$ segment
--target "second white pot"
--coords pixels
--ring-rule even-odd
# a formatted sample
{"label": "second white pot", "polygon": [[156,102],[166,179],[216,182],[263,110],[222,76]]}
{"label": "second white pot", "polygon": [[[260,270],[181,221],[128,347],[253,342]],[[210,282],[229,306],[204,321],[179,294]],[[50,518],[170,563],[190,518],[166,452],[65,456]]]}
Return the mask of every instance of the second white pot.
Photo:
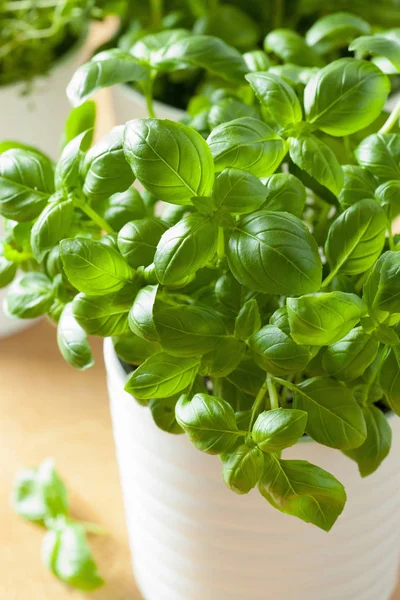
{"label": "second white pot", "polygon": [[155,427],[150,410],[141,406],[123,389],[127,377],[108,339],[105,344],[105,359],[114,433],[135,575],[144,600],[330,600],[389,600],[396,585],[400,543],[400,418],[390,418],[393,434],[393,446],[389,456],[376,473],[362,480],[355,463],[338,452],[308,440],[285,452],[285,457],[308,460],[333,473],[346,487],[348,501],[344,511],[331,532],[327,533],[275,510],[255,490],[246,496],[237,496],[226,488],[221,478],[221,464],[217,457],[208,456],[196,450],[184,436],[172,436]]}

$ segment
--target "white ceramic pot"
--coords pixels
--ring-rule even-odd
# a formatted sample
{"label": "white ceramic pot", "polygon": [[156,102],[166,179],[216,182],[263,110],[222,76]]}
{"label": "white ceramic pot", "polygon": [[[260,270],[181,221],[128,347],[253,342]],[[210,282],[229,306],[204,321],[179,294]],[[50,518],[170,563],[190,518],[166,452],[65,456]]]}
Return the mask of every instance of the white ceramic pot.
{"label": "white ceramic pot", "polygon": [[[148,118],[148,113],[146,103],[144,96],[130,86],[121,84],[111,88],[115,115],[116,119],[118,125],[124,124],[128,121],[137,118]],[[168,119],[174,121],[179,121],[186,114],[183,110],[155,101],[154,106],[156,117],[160,119]]]}
{"label": "white ceramic pot", "polygon": [[275,510],[255,490],[246,496],[238,496],[226,488],[221,478],[221,464],[218,458],[198,452],[184,436],[175,436],[163,432],[154,425],[149,409],[140,406],[124,389],[126,375],[114,352],[111,340],[105,342],[105,357],[112,419],[135,575],[144,600],[388,600],[396,585],[400,543],[400,418],[390,418],[394,436],[391,453],[374,475],[362,480],[354,462],[338,452],[308,440],[285,452],[285,457],[309,460],[329,470],[345,484],[348,496],[347,507],[329,534]]}
{"label": "white ceramic pot", "polygon": [[30,93],[24,94],[26,86],[23,82],[0,87],[0,113],[2,117],[0,121],[0,141],[9,140],[21,142],[38,148],[54,159],[58,158],[61,138],[65,121],[71,109],[66,93],[66,88],[74,72],[81,62],[81,54],[82,42],[78,43],[56,63],[47,75],[38,77],[33,81]]}

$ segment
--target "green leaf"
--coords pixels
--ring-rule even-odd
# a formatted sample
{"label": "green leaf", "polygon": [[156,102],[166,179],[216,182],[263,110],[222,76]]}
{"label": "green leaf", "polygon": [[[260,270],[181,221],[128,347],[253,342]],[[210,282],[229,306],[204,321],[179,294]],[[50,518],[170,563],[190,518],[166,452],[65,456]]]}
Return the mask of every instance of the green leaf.
{"label": "green leaf", "polygon": [[131,374],[126,384],[125,389],[130,394],[139,399],[161,398],[173,396],[187,388],[192,384],[199,368],[200,363],[200,359],[195,357],[186,358],[182,357],[173,357],[165,352],[160,352],[151,356]]}
{"label": "green leaf", "polygon": [[123,146],[123,140],[124,126],[119,126],[113,128],[109,134],[104,137],[88,151],[84,160],[81,171],[81,175],[84,180],[83,192],[90,200],[95,202],[103,200],[116,193],[126,191],[132,184],[134,180],[134,176],[132,170],[125,157]]}
{"label": "green leaf", "polygon": [[60,515],[66,515],[68,511],[68,504],[67,491],[63,483],[55,470],[54,461],[51,459],[45,459],[38,468],[30,469],[23,469],[17,473],[13,488],[11,501],[13,510],[21,517],[30,521],[39,523],[43,523],[48,519],[55,518]]}
{"label": "green leaf", "polygon": [[365,477],[376,471],[387,456],[390,450],[392,439],[392,431],[386,417],[378,407],[371,405],[362,408],[367,427],[367,437],[364,443],[359,447],[345,452],[346,455],[357,463],[361,476]]}
{"label": "green leaf", "polygon": [[147,266],[153,262],[157,247],[161,237],[168,227],[161,220],[152,218],[146,218],[127,222],[118,234],[118,248],[122,255],[131,267],[137,268],[140,266]]}
{"label": "green leaf", "polygon": [[332,272],[353,275],[365,272],[372,267],[381,254],[385,241],[387,222],[385,213],[376,201],[366,199],[358,202],[347,209],[334,221],[329,230],[325,247],[325,253]]}
{"label": "green leaf", "polygon": [[379,348],[379,342],[375,337],[365,333],[362,327],[357,327],[349,332],[345,337],[328,347],[323,354],[322,363],[324,370],[330,375],[340,380],[346,381],[353,380],[362,376],[375,359]]}
{"label": "green leaf", "polygon": [[66,145],[56,166],[55,175],[55,181],[56,189],[66,193],[72,192],[77,188],[81,186],[80,170],[84,156],[84,152],[89,148],[91,143],[92,131],[85,131],[72,140]]}
{"label": "green leaf", "polygon": [[47,203],[49,198],[54,191],[54,175],[52,163],[43,155],[23,149],[16,148],[8,150],[0,155],[0,214],[5,218],[20,221],[29,221],[38,216]]}
{"label": "green leaf", "polygon": [[0,241],[0,289],[1,289],[9,285],[14,279],[16,275],[17,271],[17,265],[6,258],[2,256],[3,250],[3,245]]}
{"label": "green leaf", "polygon": [[365,420],[361,409],[354,398],[352,392],[343,383],[329,377],[315,377],[298,384],[294,393],[294,408],[308,412],[306,433],[318,443],[334,448],[345,450],[358,447],[365,442],[367,434]]}
{"label": "green leaf", "polygon": [[306,367],[311,358],[311,354],[307,347],[297,345],[297,343],[283,331],[273,324],[270,324],[265,326],[248,340],[248,344],[252,351],[254,360],[263,370],[276,376],[290,374],[303,371]]}
{"label": "green leaf", "polygon": [[100,202],[96,203],[96,210],[112,228],[115,231],[120,231],[124,225],[130,221],[135,220],[142,219],[148,216],[149,212],[138,190],[132,186],[124,192],[114,194]]}
{"label": "green leaf", "polygon": [[44,538],[42,548],[42,559],[46,567],[59,579],[64,583],[77,589],[87,592],[94,590],[103,585],[104,581],[99,574],[88,544],[86,538],[84,526],[78,523],[63,521],[58,521],[54,528],[48,531]]}
{"label": "green leaf", "polygon": [[261,104],[265,107],[272,118],[279,124],[280,128],[301,122],[303,118],[301,104],[293,88],[289,85],[281,78],[269,72],[264,72],[260,73],[251,73],[245,77],[250,84]]}
{"label": "green leaf", "polygon": [[334,477],[324,470],[305,461],[297,460],[282,460],[272,453],[263,457],[265,461],[264,475],[258,486],[260,492],[272,506],[282,512],[299,518],[308,523],[312,523],[325,531],[330,530],[343,510],[346,500],[346,494],[343,485]]}
{"label": "green leaf", "polygon": [[247,494],[255,487],[263,474],[264,460],[263,454],[259,448],[249,446],[246,444],[242,444],[230,453],[222,456],[223,464],[222,476],[224,481],[228,488],[238,494]]}
{"label": "green leaf", "polygon": [[367,21],[349,12],[339,12],[327,15],[317,20],[307,32],[305,37],[307,44],[315,49],[318,53],[323,54],[336,50],[339,48],[348,46],[349,42],[356,36],[370,33],[371,27]]}
{"label": "green leaf", "polygon": [[391,220],[400,215],[400,180],[396,180],[392,181],[389,181],[381,185],[376,189],[375,193],[375,197],[384,209],[388,216],[390,220]]}
{"label": "green leaf", "polygon": [[215,207],[220,211],[227,212],[234,214],[240,214],[252,212],[259,209],[265,201],[267,195],[267,191],[263,183],[256,177],[250,173],[239,169],[227,168],[220,173],[216,179],[212,194]]}
{"label": "green leaf", "polygon": [[277,408],[277,409],[262,412],[258,417],[255,422],[252,429],[252,436],[253,440],[263,452],[269,452],[278,453],[287,448],[295,445],[304,434],[308,416],[307,413],[301,410]]}
{"label": "green leaf", "polygon": [[289,152],[292,161],[320,184],[328,189],[336,196],[338,196],[343,184],[344,177],[342,169],[333,151],[321,140],[313,135],[300,135],[296,137],[289,138],[290,147]]}
{"label": "green leaf", "polygon": [[55,197],[44,209],[33,226],[31,233],[31,245],[34,256],[40,262],[43,260],[47,253],[63,239],[67,237],[70,231],[73,222],[74,212],[74,205],[72,200],[59,200]]}
{"label": "green leaf", "polygon": [[296,177],[290,174],[284,173],[278,173],[268,177],[266,183],[267,193],[265,209],[275,211],[288,212],[298,217],[301,217],[306,203],[306,189],[302,182]]}
{"label": "green leaf", "polygon": [[229,97],[220,99],[217,103],[212,105],[209,111],[207,111],[207,122],[210,131],[221,124],[244,117],[249,117],[258,118],[259,114],[258,110],[254,107],[244,103],[235,98]]}
{"label": "green leaf", "polygon": [[386,102],[390,91],[390,82],[386,75],[377,67],[370,62],[348,58],[344,58],[333,62],[319,71],[307,84],[304,95],[304,104],[307,122],[328,134],[339,137],[350,135],[367,127],[379,117]]}
{"label": "green leaf", "polygon": [[137,366],[143,363],[148,358],[154,354],[161,351],[161,348],[158,343],[146,340],[130,332],[123,335],[114,337],[113,340],[115,352],[117,353],[118,357],[127,363]]}
{"label": "green leaf", "polygon": [[120,290],[127,282],[131,282],[133,277],[133,271],[120,254],[114,249],[98,241],[79,237],[75,239],[66,239],[60,242],[61,257],[66,274],[71,284],[81,292],[92,296],[108,294]]}
{"label": "green leaf", "polygon": [[57,343],[61,354],[68,364],[80,370],[85,370],[94,365],[94,360],[90,346],[87,339],[86,333],[76,319],[73,313],[72,302],[65,305],[60,317],[57,328]]}
{"label": "green leaf", "polygon": [[79,106],[100,89],[122,83],[141,81],[148,76],[148,71],[143,66],[139,65],[136,59],[129,53],[116,48],[97,53],[90,61],[80,66],[74,74],[67,88],[67,94],[70,101],[73,106]]}
{"label": "green leaf", "polygon": [[239,220],[229,240],[227,251],[228,263],[234,277],[242,284],[254,290],[266,293],[286,295],[293,294],[302,294],[318,290],[320,286],[322,267],[317,245],[307,228],[298,218],[288,213],[265,211],[258,211]]}
{"label": "green leaf", "polygon": [[377,183],[375,179],[371,173],[362,167],[355,165],[345,165],[342,167],[344,175],[344,183],[339,195],[339,201],[342,208],[344,210],[348,208],[360,200],[373,198],[374,196]]}
{"label": "green leaf", "polygon": [[394,133],[390,134],[374,134],[369,136],[362,141],[355,151],[355,156],[359,165],[367,169],[381,184],[388,180],[400,179],[400,134]]}
{"label": "green leaf", "polygon": [[210,454],[219,454],[230,451],[236,445],[238,438],[245,434],[240,433],[236,424],[235,415],[231,406],[224,400],[216,396],[212,396],[205,394],[199,393],[194,395],[191,400],[185,395],[181,396],[176,406],[175,411],[177,422],[182,427],[192,443],[197,449]]}
{"label": "green leaf", "polygon": [[177,423],[175,415],[175,408],[177,401],[176,397],[165,399],[149,399],[148,405],[154,421],[158,428],[172,434],[180,434],[185,433]]}
{"label": "green leaf", "polygon": [[87,141],[90,146],[92,142],[96,119],[97,106],[95,101],[87,101],[79,106],[71,110],[65,123],[62,144],[63,148],[64,147],[75,138],[84,132],[88,132],[88,136]]}
{"label": "green leaf", "polygon": [[400,296],[400,252],[387,251],[378,259],[369,275],[363,290],[363,299],[367,305],[370,316],[374,318],[379,322],[383,322],[391,315],[400,314],[400,308],[399,300]]}
{"label": "green leaf", "polygon": [[260,36],[259,28],[255,21],[243,10],[237,6],[229,4],[218,6],[208,11],[206,15],[196,21],[194,29],[195,33],[208,34],[218,37],[230,45],[241,50],[245,50],[256,46]]}
{"label": "green leaf", "polygon": [[276,310],[271,316],[269,322],[272,325],[274,325],[283,331],[288,336],[290,336],[290,327],[287,308],[288,307],[284,306]]}
{"label": "green leaf", "polygon": [[32,272],[23,275],[21,278],[14,281],[8,292],[5,303],[6,311],[10,316],[22,319],[29,319],[44,315],[49,309],[53,301],[53,297],[54,293],[50,279],[44,273]]}
{"label": "green leaf", "polygon": [[365,35],[354,40],[349,47],[349,50],[359,53],[369,54],[375,56],[385,57],[394,65],[397,70],[400,70],[400,34],[399,30],[394,30],[370,35]]}
{"label": "green leaf", "polygon": [[214,180],[214,169],[212,156],[206,142],[199,133],[184,125],[167,120],[147,119],[136,119],[125,124],[124,149],[126,157],[138,181],[150,192],[158,198],[173,204],[185,205],[190,204],[190,198],[194,196],[208,196],[211,192]]}
{"label": "green leaf", "polygon": [[213,130],[207,140],[213,157],[216,171],[221,171],[227,167],[232,167],[246,171],[258,177],[265,177],[273,173],[281,163],[287,152],[288,144],[268,125],[260,120],[249,117],[244,117],[220,125]]}
{"label": "green leaf", "polygon": [[266,52],[272,53],[279,57],[284,63],[289,63],[302,66],[321,66],[322,62],[321,59],[315,51],[308,46],[304,38],[293,30],[283,28],[274,30],[267,35],[264,41],[264,48]]}
{"label": "green leaf", "polygon": [[261,328],[261,317],[257,301],[255,299],[251,299],[244,304],[236,318],[235,323],[235,336],[242,340],[246,340],[252,336],[257,331]]}
{"label": "green leaf", "polygon": [[253,50],[247,52],[243,54],[243,58],[245,61],[249,72],[256,72],[265,71],[269,69],[271,65],[271,61],[265,52],[261,50]]}
{"label": "green leaf", "polygon": [[159,341],[159,336],[156,329],[153,318],[153,310],[158,290],[158,286],[146,286],[138,292],[130,310],[128,318],[130,328],[134,334],[146,340],[155,342]]}
{"label": "green leaf", "polygon": [[380,382],[387,401],[391,409],[400,417],[400,364],[394,349],[392,348],[384,362],[380,374]]}
{"label": "green leaf", "polygon": [[255,397],[264,383],[265,381],[265,374],[263,370],[257,366],[251,358],[245,357],[236,369],[227,375],[227,381],[233,385],[245,394]]}
{"label": "green leaf", "polygon": [[202,375],[211,377],[224,378],[237,368],[241,360],[246,349],[244,343],[232,336],[226,336],[218,338],[211,351],[202,356],[200,371]]}
{"label": "green leaf", "polygon": [[170,285],[178,282],[193,274],[208,263],[214,257],[217,248],[218,228],[216,221],[211,218],[196,213],[185,216],[175,225],[166,231],[162,236],[158,244],[154,259],[155,270],[158,281],[163,285]]}

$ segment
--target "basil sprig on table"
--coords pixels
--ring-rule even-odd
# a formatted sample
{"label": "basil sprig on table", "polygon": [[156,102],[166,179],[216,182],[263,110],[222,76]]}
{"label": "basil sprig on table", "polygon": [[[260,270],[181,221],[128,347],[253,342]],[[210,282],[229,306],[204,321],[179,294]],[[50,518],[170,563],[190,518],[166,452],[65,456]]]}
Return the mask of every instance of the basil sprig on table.
{"label": "basil sprig on table", "polygon": [[[391,434],[385,411],[400,413],[400,244],[391,223],[399,213],[400,159],[399,102],[390,114],[383,109],[390,92],[390,77],[366,56],[335,58],[351,39],[370,33],[368,26],[357,17],[340,14],[315,24],[305,39],[277,31],[267,37],[265,56],[260,49],[250,57],[207,35],[190,36],[180,29],[143,38],[128,55],[110,51],[79,70],[69,87],[73,95],[84,89],[78,103],[93,90],[135,73],[151,100],[147,79],[161,70],[204,69],[221,76],[211,98],[201,92],[192,100],[185,124],[155,119],[134,119],[91,146],[93,114],[88,103],[74,109],[68,123],[69,135],[57,167],[34,149],[8,147],[0,156],[0,214],[7,218],[2,250],[0,283],[7,286],[19,267],[26,271],[11,287],[5,307],[11,316],[25,318],[46,314],[57,324],[57,342],[66,361],[83,370],[93,363],[88,334],[113,338],[117,355],[132,367],[125,389],[150,410],[158,427],[172,434],[185,433],[198,450],[222,457],[223,480],[234,492],[244,494],[255,488],[277,509],[329,531],[345,506],[346,495],[341,482],[318,466],[285,457],[285,450],[308,436],[320,444],[341,451],[356,462],[363,477],[376,470],[389,452]],[[295,61],[300,46],[308,48],[300,64],[286,64],[286,56]],[[136,181],[142,185],[142,193],[131,186]]]}

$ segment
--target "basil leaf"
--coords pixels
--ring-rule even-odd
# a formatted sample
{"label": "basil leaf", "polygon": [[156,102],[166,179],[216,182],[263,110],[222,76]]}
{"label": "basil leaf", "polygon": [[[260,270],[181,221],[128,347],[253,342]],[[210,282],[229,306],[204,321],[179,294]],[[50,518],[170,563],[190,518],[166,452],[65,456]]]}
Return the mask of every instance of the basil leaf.
{"label": "basil leaf", "polygon": [[392,315],[400,314],[399,295],[400,297],[400,256],[398,252],[387,251],[376,262],[364,286],[363,299],[366,303],[369,311],[370,316],[374,317],[378,322],[382,322]]}
{"label": "basil leaf", "polygon": [[253,50],[247,52],[243,54],[243,58],[245,61],[249,72],[256,72],[265,71],[269,69],[271,65],[271,61],[265,52],[261,50]]}
{"label": "basil leaf", "polygon": [[243,10],[234,5],[221,5],[209,11],[204,17],[197,20],[194,29],[195,33],[208,34],[218,37],[227,43],[241,50],[245,50],[256,46],[260,36],[259,28],[255,21]]}
{"label": "basil leaf", "polygon": [[339,195],[339,201],[342,208],[344,210],[361,200],[366,199],[373,198],[377,184],[375,179],[371,173],[362,167],[355,165],[345,165],[342,167],[344,175],[344,183]]}
{"label": "basil leaf", "polygon": [[130,332],[113,338],[114,348],[119,358],[129,364],[137,366],[143,363],[148,358],[154,354],[161,351],[161,347],[157,343],[146,340]]}
{"label": "basil leaf", "polygon": [[235,336],[242,340],[246,340],[252,336],[257,331],[261,328],[261,317],[257,301],[255,299],[251,299],[244,304],[236,318],[235,323]]}
{"label": "basil leaf", "polygon": [[211,351],[203,355],[201,361],[200,374],[207,376],[221,378],[225,377],[238,367],[245,351],[245,345],[239,340],[232,336],[225,336],[217,339],[217,340]]}
{"label": "basil leaf", "polygon": [[391,220],[400,215],[400,180],[395,180],[393,181],[389,181],[381,185],[377,188],[375,193],[375,197],[384,209],[388,215],[389,219]]}
{"label": "basil leaf", "polygon": [[265,326],[248,340],[248,344],[252,351],[254,360],[261,368],[275,376],[284,375],[303,371],[306,367],[311,358],[311,354],[308,348],[297,345],[295,341],[275,325],[270,324]]}
{"label": "basil leaf", "polygon": [[13,488],[11,501],[13,510],[20,516],[26,520],[38,523],[43,523],[48,519],[54,518],[60,515],[66,515],[68,511],[68,504],[67,491],[55,469],[54,462],[52,459],[45,459],[38,468],[32,469],[23,469],[17,473]]}
{"label": "basil leaf", "polygon": [[242,287],[229,271],[219,277],[215,285],[215,292],[218,303],[222,306],[223,310],[232,316],[236,317],[237,313],[240,311],[241,303]]}
{"label": "basil leaf", "polygon": [[376,471],[387,456],[390,450],[392,439],[392,432],[386,417],[378,407],[372,405],[363,407],[363,412],[367,427],[367,437],[364,443],[359,447],[345,452],[346,455],[357,463],[361,476],[365,477]]}
{"label": "basil leaf", "polygon": [[150,399],[148,403],[154,421],[158,428],[172,434],[180,434],[185,433],[177,423],[175,415],[175,408],[177,401],[176,397],[165,399]]}
{"label": "basil leaf", "polygon": [[123,192],[114,194],[108,198],[96,203],[96,210],[115,231],[120,231],[124,225],[130,221],[135,220],[142,219],[148,216],[148,210],[139,191],[132,186]]}
{"label": "basil leaf", "polygon": [[356,36],[370,33],[371,27],[368,22],[358,16],[348,12],[338,12],[333,14],[327,15],[317,20],[307,32],[305,37],[307,44],[315,49],[318,53],[323,54],[333,51],[339,48],[348,46],[349,42]]}
{"label": "basil leaf", "polygon": [[83,192],[91,201],[101,201],[118,192],[124,192],[131,186],[134,180],[134,176],[124,154],[123,143],[123,134],[124,130],[123,126],[118,126],[113,128],[109,134],[104,137],[88,151],[84,160],[81,171],[81,175],[84,180]]}
{"label": "basil leaf", "polygon": [[266,52],[270,52],[277,56],[285,63],[289,63],[302,66],[321,66],[322,60],[314,50],[308,46],[303,37],[296,32],[289,29],[280,28],[274,30],[267,35],[264,41],[264,48]]}
{"label": "basil leaf", "polygon": [[298,344],[310,344],[316,346],[323,346],[332,344],[340,340],[351,331],[365,313],[366,308],[361,299],[356,295],[337,291],[332,292],[311,294],[295,298],[287,298],[287,306],[291,335]]}
{"label": "basil leaf", "polygon": [[191,32],[182,28],[180,29],[171,29],[146,35],[142,37],[131,47],[130,52],[141,64],[151,66],[152,58],[153,54],[164,48],[168,45],[185,38],[192,34]]}
{"label": "basil leaf", "polygon": [[365,35],[354,40],[349,47],[349,50],[359,53],[372,54],[370,55],[385,57],[392,63],[397,70],[400,70],[400,32],[396,30],[379,33],[373,35]]}
{"label": "basil leaf", "polygon": [[55,173],[55,181],[56,189],[67,193],[72,191],[80,185],[80,170],[84,155],[83,151],[89,148],[91,141],[90,141],[92,133],[91,131],[87,131],[80,134],[66,145],[56,166]]}
{"label": "basil leaf", "polygon": [[333,62],[319,71],[307,84],[304,94],[304,105],[307,121],[314,126],[328,134],[339,137],[352,134],[363,129],[372,123],[379,117],[386,102],[390,91],[390,84],[389,80],[378,67],[369,62],[350,58],[344,58]]}
{"label": "basil leaf", "polygon": [[332,272],[353,275],[365,272],[372,267],[381,254],[385,241],[387,222],[385,213],[376,201],[366,199],[358,202],[347,209],[334,221],[329,230],[325,247],[325,253]]}
{"label": "basil leaf", "polygon": [[53,247],[57,245],[59,241],[68,236],[73,222],[74,212],[74,205],[72,200],[65,200],[57,201],[56,197],[54,201],[49,203],[42,212],[32,228],[31,235],[31,245],[34,256],[40,262],[43,260],[47,253],[51,251]]}
{"label": "basil leaf", "polygon": [[126,384],[125,389],[130,394],[139,399],[161,398],[173,396],[188,387],[192,384],[199,368],[200,360],[195,357],[186,358],[180,357],[173,357],[165,352],[160,352],[151,356],[131,374]]}
{"label": "basil leaf", "polygon": [[130,328],[134,334],[146,340],[155,342],[159,340],[159,336],[156,329],[153,319],[153,310],[158,290],[158,286],[146,286],[138,292],[130,310],[128,320]]}
{"label": "basil leaf", "polygon": [[8,292],[5,303],[5,310],[10,316],[22,319],[29,319],[44,315],[49,309],[52,303],[54,293],[50,279],[43,273],[32,272],[23,275],[20,279],[15,280]]}
{"label": "basil leaf", "polygon": [[86,133],[88,146],[90,146],[93,140],[94,129],[95,127],[97,107],[96,102],[92,101],[87,101],[77,107],[72,109],[69,114],[65,123],[64,128],[62,143],[63,148],[70,142],[83,133]]}
{"label": "basil leaf", "polygon": [[268,210],[287,212],[301,218],[306,202],[306,188],[300,180],[291,174],[283,173],[278,173],[268,177],[266,182],[267,192],[266,204],[264,208]]}
{"label": "basil leaf", "polygon": [[124,83],[144,80],[148,75],[148,71],[143,66],[139,65],[136,59],[128,52],[115,48],[96,54],[90,61],[80,66],[76,71],[67,87],[67,95],[70,101],[73,106],[78,106],[84,102],[89,98],[97,91],[105,87],[109,87],[119,83]]}
{"label": "basil leaf", "polygon": [[257,418],[252,429],[252,436],[253,440],[263,452],[270,452],[277,453],[296,444],[304,433],[308,417],[306,412],[300,410],[280,408],[262,412]]}
{"label": "basil leaf", "polygon": [[349,332],[345,337],[328,347],[323,354],[322,363],[324,370],[330,375],[340,380],[346,381],[353,380],[362,376],[368,367],[372,364],[376,357],[379,347],[379,343],[376,338],[364,332],[363,327],[357,327]]}
{"label": "basil leaf", "polygon": [[133,279],[133,271],[116,250],[98,241],[79,237],[75,239],[66,239],[61,241],[60,246],[61,256],[66,275],[71,284],[81,292],[92,296],[107,294],[117,291]]}
{"label": "basil leaf", "polygon": [[290,336],[290,327],[287,308],[288,307],[284,306],[276,310],[271,316],[269,322],[272,325],[274,325],[283,331],[288,336]]}
{"label": "basil leaf", "polygon": [[290,147],[289,152],[291,160],[301,169],[323,186],[329,190],[336,196],[338,196],[342,187],[344,178],[342,169],[333,151],[321,140],[313,135],[307,134],[289,138]]}
{"label": "basil leaf", "polygon": [[[16,275],[17,271],[17,265],[4,257],[0,255],[0,289],[1,289],[9,285],[14,279]],[[2,246],[0,242],[0,250]]]}
{"label": "basil leaf", "polygon": [[316,290],[320,288],[322,266],[318,251],[317,244],[305,225],[296,217],[287,213],[264,211],[258,211],[239,220],[229,240],[227,251],[227,257],[230,269],[235,278],[242,284],[254,290],[266,293],[286,295],[293,294],[302,294]]}
{"label": "basil leaf", "polygon": [[137,179],[146,189],[157,197],[173,204],[185,205],[190,204],[190,198],[194,196],[208,196],[211,192],[214,180],[214,169],[212,156],[206,142],[199,133],[184,125],[167,120],[161,121],[154,119],[136,119],[125,124],[124,149],[126,157]]}
{"label": "basil leaf", "polygon": [[147,266],[153,262],[157,247],[161,237],[167,229],[167,225],[160,220],[152,218],[146,218],[127,222],[119,232],[118,237],[118,248],[122,255],[130,266],[137,268],[140,266]]}
{"label": "basil leaf", "polygon": [[264,460],[263,454],[259,448],[250,446],[243,444],[228,454],[222,456],[223,462],[223,468],[222,473],[223,479],[228,488],[238,494],[247,494],[255,487],[263,474]]}
{"label": "basil leaf", "polygon": [[70,586],[86,592],[94,590],[101,586],[104,582],[99,574],[86,539],[84,526],[80,523],[66,522],[59,521],[56,525],[54,529],[49,530],[44,537],[42,548],[42,559],[46,567],[60,580]]}
{"label": "basil leaf", "polygon": [[260,492],[272,506],[284,513],[295,516],[308,523],[312,523],[325,531],[330,530],[342,512],[346,501],[346,495],[344,487],[335,477],[324,470],[306,461],[298,460],[282,460],[272,453],[264,456],[265,464],[263,477],[258,486]]}
{"label": "basil leaf", "polygon": [[365,420],[361,409],[354,398],[352,392],[343,383],[329,377],[314,377],[299,384],[294,394],[294,408],[308,412],[306,433],[318,443],[334,448],[345,450],[358,447],[365,442],[367,433]]}
{"label": "basil leaf", "polygon": [[72,307],[72,303],[67,303],[62,311],[57,328],[57,343],[61,354],[68,364],[80,370],[84,370],[94,365],[94,360],[90,346],[85,332],[74,316]]}
{"label": "basil leaf", "polygon": [[247,171],[258,177],[265,177],[273,173],[282,161],[287,151],[287,142],[280,137],[270,126],[260,120],[249,117],[244,117],[220,125],[213,130],[207,140],[213,157],[216,171],[221,171],[228,166]]}
{"label": "basil leaf", "polygon": [[256,108],[243,103],[235,98],[227,97],[229,98],[223,98],[217,103],[212,105],[209,111],[207,111],[207,123],[210,130],[221,124],[243,117],[249,117],[258,118],[259,114]]}
{"label": "basil leaf", "polygon": [[265,374],[263,370],[257,366],[251,358],[245,357],[236,369],[227,375],[227,380],[242,392],[251,396],[255,397],[265,381]]}
{"label": "basil leaf", "polygon": [[286,126],[301,122],[303,116],[300,102],[293,88],[289,85],[281,78],[269,72],[262,73],[251,73],[245,77],[250,84],[260,102],[267,110],[269,114],[279,125],[282,128]]}
{"label": "basil leaf", "polygon": [[44,155],[19,148],[14,148],[0,154],[0,214],[5,218],[20,221],[29,221],[38,216],[47,203],[49,198],[54,191],[54,176],[52,163]]}
{"label": "basil leaf", "polygon": [[227,168],[222,171],[216,179],[212,194],[214,205],[219,211],[228,212],[235,214],[240,214],[252,212],[259,209],[266,199],[267,192],[262,182],[256,177],[250,173],[239,169]]}
{"label": "basil leaf", "polygon": [[[162,236],[158,244],[154,259],[155,270],[158,281],[164,285],[170,285],[178,282],[193,274],[208,263],[214,257],[217,248],[218,228],[214,219],[195,213],[184,217],[174,226],[166,231]],[[190,261],[187,260],[190,255]]]}
{"label": "basil leaf", "polygon": [[400,134],[393,133],[391,134],[381,134],[377,133],[369,136],[363,140],[355,150],[355,156],[359,165],[367,169],[380,183],[384,183],[385,181],[400,178]]}
{"label": "basil leaf", "polygon": [[238,440],[243,434],[240,433],[236,424],[235,415],[231,406],[224,400],[216,396],[212,396],[205,394],[199,393],[194,395],[191,400],[184,395],[179,399],[176,405],[175,412],[177,421],[197,449],[210,454],[219,454],[232,450]]}
{"label": "basil leaf", "polygon": [[383,364],[380,374],[380,382],[387,401],[390,407],[396,414],[400,416],[400,365],[394,349],[391,349]]}

